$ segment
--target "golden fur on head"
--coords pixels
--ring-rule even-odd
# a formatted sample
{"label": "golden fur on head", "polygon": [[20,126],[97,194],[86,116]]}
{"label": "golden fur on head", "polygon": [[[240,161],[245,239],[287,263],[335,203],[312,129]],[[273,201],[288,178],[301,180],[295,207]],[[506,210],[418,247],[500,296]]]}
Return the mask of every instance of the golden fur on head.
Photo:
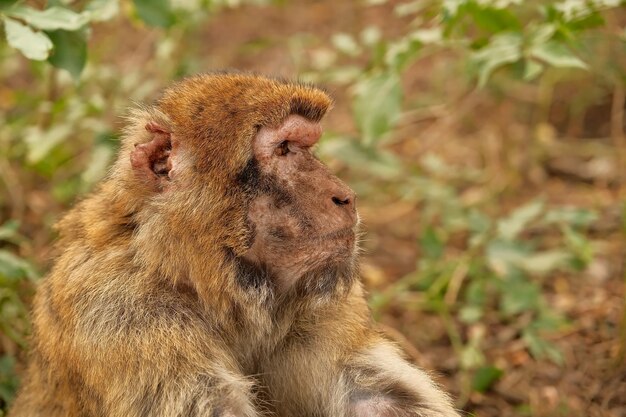
{"label": "golden fur on head", "polygon": [[[231,269],[228,250],[237,255],[246,250],[250,239],[250,231],[246,223],[247,199],[238,183],[238,177],[252,156],[252,140],[261,126],[276,126],[290,114],[297,114],[318,122],[333,103],[323,91],[310,86],[243,74],[204,74],[180,81],[165,91],[154,107],[135,110],[131,113],[119,157],[109,177],[94,195],[77,206],[60,224],[61,241],[73,240],[77,233],[89,238],[87,245],[102,246],[112,237],[134,248],[138,264],[155,274],[167,277],[174,283],[183,282],[194,287],[205,301],[212,302],[228,293],[229,280],[223,279],[224,271]],[[153,121],[172,134],[172,141],[179,145],[177,175],[173,181],[179,185],[165,192],[155,192],[135,175],[129,161],[129,155],[135,145],[149,141],[151,136],[144,126]]]}
{"label": "golden fur on head", "polygon": [[228,173],[237,174],[250,157],[252,141],[257,130],[263,126],[278,126],[289,114],[297,114],[314,121],[320,121],[333,102],[326,94],[318,89],[307,85],[285,82],[258,76],[234,74],[211,74],[196,76],[177,83],[165,92],[157,104],[158,109],[168,115],[173,125],[175,135],[185,139],[197,153],[196,169],[221,175]]}

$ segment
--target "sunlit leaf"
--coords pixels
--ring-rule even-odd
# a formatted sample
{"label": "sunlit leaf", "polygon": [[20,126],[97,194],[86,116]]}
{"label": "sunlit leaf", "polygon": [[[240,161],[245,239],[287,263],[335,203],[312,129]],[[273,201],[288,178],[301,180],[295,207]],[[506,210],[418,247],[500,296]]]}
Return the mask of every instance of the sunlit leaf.
{"label": "sunlit leaf", "polygon": [[361,52],[361,48],[356,41],[352,36],[346,33],[338,33],[333,36],[331,40],[335,48],[341,52],[347,55],[353,56],[357,56]]}
{"label": "sunlit leaf", "polygon": [[390,43],[387,50],[384,58],[387,65],[397,70],[401,70],[410,62],[418,57],[420,51],[424,45],[435,44],[442,41],[443,35],[441,28],[436,27],[425,29],[419,29],[412,32],[395,42]]}
{"label": "sunlit leaf", "polygon": [[544,66],[537,62],[533,60],[526,60],[524,63],[524,68],[523,79],[527,81],[531,81],[537,78],[544,70]]}
{"label": "sunlit leaf", "polygon": [[379,42],[382,36],[381,30],[375,26],[368,26],[360,33],[360,37],[361,41],[364,45],[371,46]]}
{"label": "sunlit leaf", "polygon": [[54,49],[48,60],[55,67],[67,70],[71,74],[74,79],[78,79],[85,65],[87,57],[87,44],[85,31],[69,31],[57,30],[59,31],[47,32],[54,45]]}
{"label": "sunlit leaf", "polygon": [[528,246],[518,242],[513,242],[508,240],[494,239],[496,240],[490,241],[486,248],[486,253],[487,263],[489,266],[497,275],[502,277],[507,276],[517,269],[519,269],[518,265],[523,262],[530,252]]}
{"label": "sunlit leaf", "polygon": [[484,310],[482,307],[474,305],[465,305],[460,308],[459,313],[459,318],[462,322],[470,324],[478,322],[482,318],[484,314]]}
{"label": "sunlit leaf", "polygon": [[11,16],[22,19],[31,26],[43,30],[51,31],[60,29],[70,31],[77,30],[89,22],[89,16],[85,14],[80,14],[63,7],[54,6],[41,11],[28,7],[19,7],[11,9],[8,13]]}
{"label": "sunlit leaf", "polygon": [[479,77],[479,86],[484,86],[492,73],[498,68],[507,64],[514,63],[521,59],[522,55],[522,38],[520,34],[516,33],[502,33],[492,37],[491,42],[487,45],[473,54],[472,58],[478,67]]}
{"label": "sunlit leaf", "polygon": [[561,224],[567,224],[576,227],[582,227],[590,225],[592,222],[596,221],[598,217],[596,213],[590,210],[576,207],[560,207],[558,208],[551,209],[546,212],[543,221],[548,224],[554,223]]}
{"label": "sunlit leaf", "polygon": [[359,82],[355,88],[355,94],[353,104],[354,116],[361,132],[364,144],[370,145],[377,140],[390,131],[397,120],[401,111],[402,91],[400,84],[400,79],[398,75],[394,73],[384,72]]}
{"label": "sunlit leaf", "polygon": [[442,8],[445,12],[447,15],[452,16],[456,15],[459,9],[462,5],[466,3],[466,0],[443,0],[442,3]]}
{"label": "sunlit leaf", "polygon": [[434,28],[421,29],[411,32],[408,36],[411,40],[420,42],[423,44],[431,44],[440,42],[443,38],[443,34],[441,28],[437,27],[432,27]]}
{"label": "sunlit leaf", "polygon": [[532,274],[545,274],[566,266],[572,259],[572,255],[568,251],[556,249],[555,250],[543,251],[527,256],[516,265],[528,272]]}
{"label": "sunlit leaf", "polygon": [[85,8],[85,12],[90,14],[90,20],[95,21],[104,21],[109,20],[116,16],[119,12],[119,0],[91,0]]}
{"label": "sunlit leaf", "polygon": [[421,0],[416,0],[408,2],[397,4],[394,8],[394,12],[397,16],[402,17],[409,15],[415,14],[427,7],[428,7],[428,3]]}
{"label": "sunlit leaf", "polygon": [[502,239],[513,240],[524,228],[528,223],[536,218],[542,211],[544,207],[544,202],[540,200],[536,200],[514,210],[508,217],[499,220],[497,227],[498,234]]}
{"label": "sunlit leaf", "polygon": [[576,57],[566,45],[561,42],[555,41],[548,41],[548,42],[535,45],[529,51],[532,56],[543,61],[552,66],[562,68],[575,68],[586,69],[589,67],[580,58]]}
{"label": "sunlit leaf", "polygon": [[28,58],[34,60],[44,60],[48,57],[53,45],[51,41],[45,33],[35,31],[29,27],[15,20],[7,18],[3,18],[4,26],[7,42],[12,47],[19,50]]}
{"label": "sunlit leaf", "polygon": [[542,24],[531,29],[528,38],[528,44],[534,45],[544,43],[550,40],[554,35],[557,29],[556,25],[551,23],[545,23],[547,24]]}
{"label": "sunlit leaf", "polygon": [[34,164],[45,158],[53,148],[67,138],[71,131],[71,126],[67,124],[57,124],[46,130],[42,130],[36,127],[31,128],[25,131],[24,139],[28,147],[27,159],[29,163]]}
{"label": "sunlit leaf", "polygon": [[361,143],[354,139],[342,137],[335,137],[329,140],[327,135],[326,138],[322,140],[317,149],[320,156],[324,159],[328,157],[339,159],[356,170],[363,170],[374,177],[389,179],[397,178],[402,172],[402,167],[396,156],[391,153],[366,147]]}
{"label": "sunlit leaf", "polygon": [[113,156],[114,152],[111,146],[100,144],[102,145],[94,146],[88,167],[81,176],[81,179],[88,189],[98,181],[103,178],[106,173]]}

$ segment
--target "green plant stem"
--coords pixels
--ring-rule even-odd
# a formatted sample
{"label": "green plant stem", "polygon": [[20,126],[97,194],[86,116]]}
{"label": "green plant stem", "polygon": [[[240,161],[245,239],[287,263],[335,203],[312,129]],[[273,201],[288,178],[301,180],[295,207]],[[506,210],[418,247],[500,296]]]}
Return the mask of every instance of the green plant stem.
{"label": "green plant stem", "polygon": [[[442,320],[453,349],[457,358],[461,356],[465,347],[460,333],[455,324],[450,312],[449,307],[443,300],[439,305],[438,312]],[[461,373],[460,393],[457,404],[461,409],[465,406],[469,399],[471,391],[471,385],[468,370],[461,367],[460,369]]]}
{"label": "green plant stem", "polygon": [[[617,369],[620,369],[626,365],[626,293],[623,298],[622,311],[622,318],[620,328],[619,351],[616,359]],[[620,268],[623,276],[623,280],[626,286],[626,200],[623,201],[622,216],[622,257]]]}

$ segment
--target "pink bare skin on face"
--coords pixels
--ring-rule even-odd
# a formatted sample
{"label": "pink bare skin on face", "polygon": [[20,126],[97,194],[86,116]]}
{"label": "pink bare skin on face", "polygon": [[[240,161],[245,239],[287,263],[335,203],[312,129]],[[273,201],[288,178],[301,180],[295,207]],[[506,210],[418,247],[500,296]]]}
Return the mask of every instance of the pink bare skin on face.
{"label": "pink bare skin on face", "polygon": [[254,240],[245,258],[270,270],[276,278],[278,289],[287,290],[306,272],[322,267],[327,262],[349,262],[355,252],[355,231],[358,220],[355,204],[355,194],[350,188],[331,173],[311,152],[311,148],[320,138],[322,131],[320,124],[292,114],[279,126],[274,128],[266,127],[261,128],[254,140],[253,147],[261,178],[261,190],[251,203],[248,218],[255,232]]}

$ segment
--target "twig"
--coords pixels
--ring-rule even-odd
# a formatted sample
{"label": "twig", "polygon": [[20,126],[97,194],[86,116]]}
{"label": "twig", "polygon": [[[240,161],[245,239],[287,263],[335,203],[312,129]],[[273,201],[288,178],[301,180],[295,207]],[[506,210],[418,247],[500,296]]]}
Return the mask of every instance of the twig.
{"label": "twig", "polygon": [[11,218],[21,223],[25,212],[24,193],[18,177],[12,168],[8,160],[4,158],[0,158],[0,181],[4,183],[8,196],[9,194],[10,199],[9,203],[11,208],[11,212],[10,214]]}
{"label": "twig", "polygon": [[459,291],[466,276],[469,270],[469,262],[461,261],[454,271],[449,281],[448,287],[444,297],[444,302],[449,305],[451,305],[455,303],[457,299]]}
{"label": "twig", "polygon": [[624,106],[626,101],[624,85],[618,80],[615,87],[613,97],[611,111],[611,136],[616,149],[616,153],[618,172],[618,196],[621,197],[623,196],[626,183],[626,142],[623,129],[624,119]]}

